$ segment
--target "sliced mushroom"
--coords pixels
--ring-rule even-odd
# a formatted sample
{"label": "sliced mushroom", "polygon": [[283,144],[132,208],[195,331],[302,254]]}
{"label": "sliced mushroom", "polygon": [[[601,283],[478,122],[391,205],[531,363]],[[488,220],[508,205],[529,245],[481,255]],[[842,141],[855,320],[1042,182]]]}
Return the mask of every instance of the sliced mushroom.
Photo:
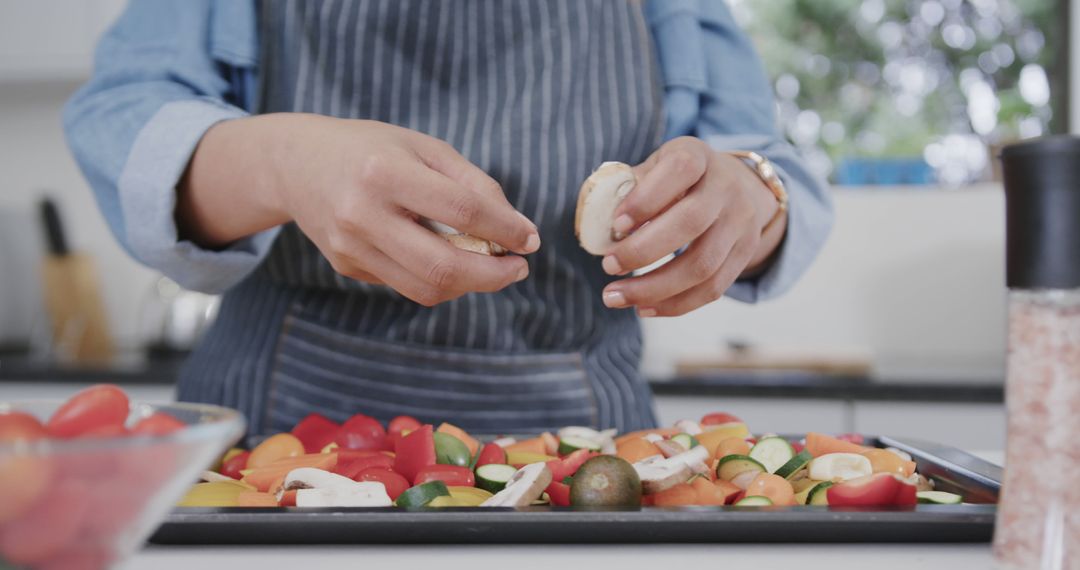
{"label": "sliced mushroom", "polygon": [[282,491],[306,489],[325,489],[349,491],[361,484],[347,477],[320,469],[306,467],[294,469],[287,474],[283,483]]}
{"label": "sliced mushroom", "polygon": [[649,462],[643,460],[633,464],[633,465],[641,481],[643,492],[647,494],[657,493],[671,488],[687,481],[692,474],[690,467],[682,462],[669,463],[665,460],[653,461]]}
{"label": "sliced mushroom", "polygon": [[674,424],[675,428],[680,430],[684,433],[694,436],[701,434],[703,431],[700,423],[692,420],[683,419],[678,421]]}
{"label": "sliced mushroom", "polygon": [[390,507],[393,503],[381,482],[354,482],[353,487],[348,489],[338,488],[303,488],[298,490],[296,496],[296,507]]}
{"label": "sliced mushroom", "polygon": [[612,227],[615,209],[636,185],[636,177],[630,166],[619,162],[604,162],[586,179],[579,192],[575,218],[575,233],[583,249],[594,255],[605,255],[614,243],[623,237],[615,235]]}
{"label": "sliced mushroom", "polygon": [[422,217],[421,223],[429,229],[444,238],[451,244],[460,249],[489,256],[502,256],[506,254],[506,250],[501,246],[493,242],[464,233],[445,224]]}
{"label": "sliced mushroom", "polygon": [[481,507],[521,507],[528,506],[534,501],[539,499],[552,480],[552,473],[545,463],[533,463],[520,468],[510,479],[504,489],[480,504]]}
{"label": "sliced mushroom", "polygon": [[655,442],[655,444],[661,451],[665,458],[670,458],[685,452],[688,450],[680,443],[673,440],[663,440]]}
{"label": "sliced mushroom", "polygon": [[666,459],[665,462],[680,463],[690,466],[699,463],[706,463],[710,458],[708,449],[704,446],[700,445],[679,454]]}

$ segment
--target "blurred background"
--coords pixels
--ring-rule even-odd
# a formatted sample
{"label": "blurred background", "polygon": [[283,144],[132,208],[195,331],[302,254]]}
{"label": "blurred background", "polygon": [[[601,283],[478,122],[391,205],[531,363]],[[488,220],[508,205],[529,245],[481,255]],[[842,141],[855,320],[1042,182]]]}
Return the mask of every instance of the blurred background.
{"label": "blurred background", "polygon": [[[1005,325],[1003,197],[994,157],[1003,144],[1049,133],[1080,132],[1080,51],[1071,31],[1080,25],[1080,1],[1060,0],[730,0],[739,22],[751,33],[773,79],[783,131],[832,186],[838,220],[823,255],[792,293],[777,301],[752,307],[725,300],[682,318],[647,321],[645,371],[653,379],[663,423],[715,409],[731,411],[756,425],[780,431],[859,431],[925,437],[977,449],[1001,449],[1004,439],[1002,395]],[[114,241],[65,146],[59,112],[69,95],[89,76],[94,41],[124,7],[124,0],[0,0],[0,390],[8,397],[68,392],[72,383],[104,380],[124,383],[138,397],[169,398],[178,364],[213,316],[217,299],[184,290],[132,261]],[[56,205],[57,217],[42,214],[45,197]]]}

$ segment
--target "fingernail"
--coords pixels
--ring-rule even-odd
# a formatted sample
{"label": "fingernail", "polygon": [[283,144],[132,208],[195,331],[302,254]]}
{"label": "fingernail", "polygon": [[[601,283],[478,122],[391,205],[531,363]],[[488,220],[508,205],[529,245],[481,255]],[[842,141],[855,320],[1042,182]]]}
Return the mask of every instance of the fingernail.
{"label": "fingernail", "polygon": [[536,251],[540,248],[541,242],[539,235],[536,233],[532,233],[528,238],[525,245],[524,250],[527,253],[532,253]]}
{"label": "fingernail", "polygon": [[634,221],[629,215],[624,214],[617,217],[612,224],[613,231],[616,236],[620,235],[624,236],[634,227]]}
{"label": "fingernail", "polygon": [[517,282],[525,280],[529,274],[529,268],[527,264],[521,267],[518,272],[515,281]]}
{"label": "fingernail", "polygon": [[643,318],[655,317],[657,315],[657,311],[652,308],[638,308],[638,315]]}
{"label": "fingernail", "polygon": [[605,306],[612,308],[621,308],[626,306],[626,300],[624,294],[618,290],[614,290],[610,291],[605,291],[602,296]]}
{"label": "fingernail", "polygon": [[617,259],[612,254],[604,257],[602,264],[603,269],[610,275],[618,275],[622,273],[622,268]]}

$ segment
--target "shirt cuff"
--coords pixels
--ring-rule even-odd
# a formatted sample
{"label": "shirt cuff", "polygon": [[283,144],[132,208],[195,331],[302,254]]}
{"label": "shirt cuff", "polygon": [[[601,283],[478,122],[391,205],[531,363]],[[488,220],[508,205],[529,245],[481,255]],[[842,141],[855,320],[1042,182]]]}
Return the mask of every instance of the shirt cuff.
{"label": "shirt cuff", "polygon": [[209,128],[218,122],[248,116],[243,110],[210,98],[200,98],[169,103],[163,106],[139,132],[117,183],[129,248],[137,259],[169,277],[185,288],[210,293],[220,293],[238,282],[255,269],[269,251],[280,229],[273,228],[239,240],[221,250],[207,250],[187,240],[180,240],[175,222],[176,188],[198,143]]}
{"label": "shirt cuff", "polygon": [[753,303],[777,297],[789,290],[807,270],[827,240],[832,221],[832,211],[826,186],[806,170],[796,152],[789,145],[761,135],[734,135],[730,136],[709,136],[704,139],[709,146],[719,151],[736,150],[748,150],[758,152],[772,162],[784,184],[789,197],[786,234],[765,271],[755,277],[736,281],[726,292],[726,296],[744,302]]}

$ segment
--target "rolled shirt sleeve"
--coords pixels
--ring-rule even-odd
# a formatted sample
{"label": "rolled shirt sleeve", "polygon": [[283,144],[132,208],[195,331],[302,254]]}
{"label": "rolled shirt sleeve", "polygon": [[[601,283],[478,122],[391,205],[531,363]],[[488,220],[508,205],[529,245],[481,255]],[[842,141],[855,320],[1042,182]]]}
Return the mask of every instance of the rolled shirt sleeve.
{"label": "rolled shirt sleeve", "polygon": [[[268,252],[278,231],[277,227],[240,240],[221,250],[208,250],[179,238],[174,216],[176,188],[200,139],[213,124],[246,116],[242,93],[236,93],[236,84],[223,75],[226,65],[214,57],[214,26],[212,0],[132,0],[120,18],[98,43],[93,78],[71,98],[64,110],[64,126],[69,146],[95,195],[102,212],[117,239],[134,258],[172,278],[186,288],[213,293],[224,291],[255,269]],[[228,36],[232,48],[246,29],[240,26]]]}
{"label": "rolled shirt sleeve", "polygon": [[645,14],[653,34],[664,81],[667,118],[667,138],[696,135],[716,150],[752,150],[768,158],[776,167],[789,195],[788,223],[784,240],[765,271],[753,278],[738,280],[725,294],[730,297],[747,303],[776,297],[790,289],[810,266],[826,241],[834,217],[826,184],[809,170],[794,148],[783,139],[776,126],[775,103],[768,77],[748,37],[741,31],[724,2],[700,2],[696,0],[650,0],[645,6]]}

